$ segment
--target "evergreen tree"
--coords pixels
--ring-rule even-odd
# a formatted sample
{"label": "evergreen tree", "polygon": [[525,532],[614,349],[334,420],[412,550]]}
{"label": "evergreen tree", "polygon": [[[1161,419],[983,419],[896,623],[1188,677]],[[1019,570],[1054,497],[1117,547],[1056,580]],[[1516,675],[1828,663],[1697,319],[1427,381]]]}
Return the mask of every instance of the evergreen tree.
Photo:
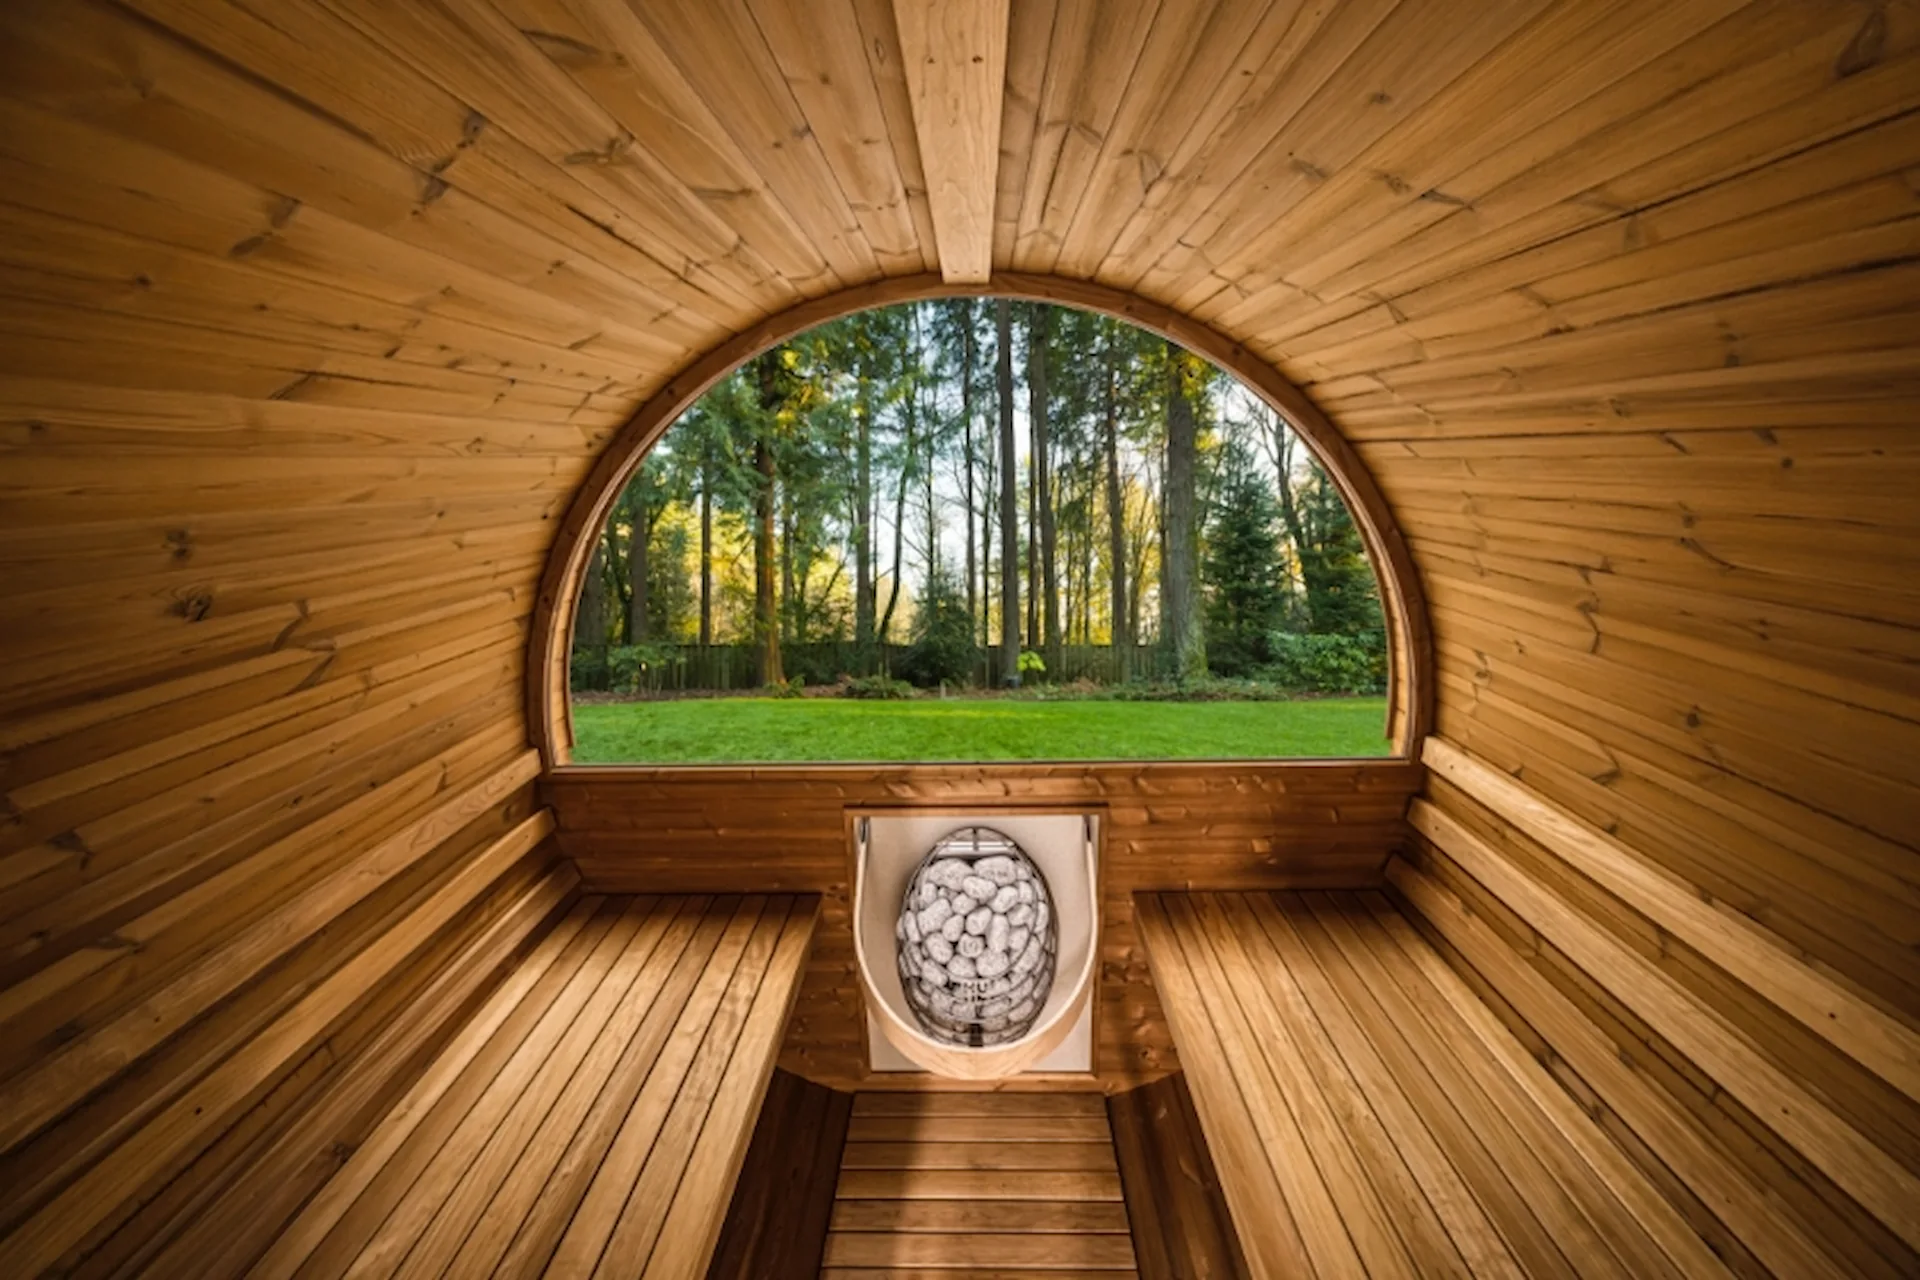
{"label": "evergreen tree", "polygon": [[937,569],[927,580],[915,619],[912,646],[902,658],[899,671],[903,677],[922,687],[965,683],[971,676],[977,661],[972,622],[962,591],[949,572]]}
{"label": "evergreen tree", "polygon": [[1230,440],[1223,452],[1217,497],[1209,527],[1202,576],[1207,585],[1206,628],[1208,658],[1211,669],[1219,675],[1244,677],[1251,675],[1271,658],[1269,635],[1282,621],[1285,598],[1285,569],[1278,531],[1279,507],[1272,485],[1242,441]]}
{"label": "evergreen tree", "polygon": [[1381,630],[1383,623],[1377,583],[1362,539],[1334,483],[1316,463],[1309,463],[1309,476],[1286,503],[1287,521],[1298,561],[1305,602],[1307,630],[1317,634],[1358,635]]}

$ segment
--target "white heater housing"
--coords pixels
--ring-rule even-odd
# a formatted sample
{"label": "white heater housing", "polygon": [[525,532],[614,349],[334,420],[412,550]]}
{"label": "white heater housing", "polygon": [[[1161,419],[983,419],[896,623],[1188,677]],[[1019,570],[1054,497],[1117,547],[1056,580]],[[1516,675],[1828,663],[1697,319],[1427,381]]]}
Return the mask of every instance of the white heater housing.
{"label": "white heater housing", "polygon": [[[992,1080],[1031,1070],[1087,1072],[1092,1070],[1091,998],[1099,953],[1098,888],[1099,815],[1074,813],[875,814],[858,817],[855,823],[854,927],[856,954],[868,1011],[870,1054],[874,1070],[919,1069],[963,1080]],[[933,844],[953,832],[975,826],[1000,831],[1022,847],[1048,881],[1059,933],[1054,983],[1041,1012],[1024,1038],[1005,1044],[975,1048],[942,1042],[925,1033],[912,1013],[897,970],[895,926],[908,882]]]}

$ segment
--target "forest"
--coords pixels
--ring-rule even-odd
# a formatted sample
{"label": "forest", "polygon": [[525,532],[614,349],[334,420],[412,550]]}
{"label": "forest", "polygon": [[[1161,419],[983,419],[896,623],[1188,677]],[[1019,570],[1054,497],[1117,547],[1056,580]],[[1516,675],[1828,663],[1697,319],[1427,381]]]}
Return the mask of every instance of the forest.
{"label": "forest", "polygon": [[1236,380],[1170,342],[1108,316],[1031,302],[961,298],[869,310],[817,328],[760,355],[712,388],[670,428],[620,495],[589,564],[577,612],[572,669],[575,693],[662,699],[727,692],[904,699],[923,689],[954,695],[1167,699],[1284,699],[1306,694],[1379,693],[1387,672],[1378,583],[1338,489],[1280,417]]}

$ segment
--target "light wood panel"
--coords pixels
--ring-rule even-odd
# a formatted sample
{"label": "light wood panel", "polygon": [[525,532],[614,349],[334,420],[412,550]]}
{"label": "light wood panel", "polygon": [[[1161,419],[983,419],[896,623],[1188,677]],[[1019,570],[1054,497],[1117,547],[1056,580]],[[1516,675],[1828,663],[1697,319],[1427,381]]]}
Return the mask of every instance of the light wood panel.
{"label": "light wood panel", "polygon": [[1139,912],[1148,946],[1252,1274],[1341,1276],[1526,1275],[1696,1276],[1726,1273],[1715,1253],[1648,1179],[1624,1157],[1383,896],[1370,894],[1164,894],[1143,896]]}
{"label": "light wood panel", "polygon": [[604,891],[725,891],[747,881],[774,890],[819,892],[823,897],[820,934],[782,1059],[784,1069],[846,1091],[877,1085],[866,1064],[866,1033],[850,925],[848,809],[917,805],[946,811],[971,806],[1098,807],[1105,823],[1096,1074],[1109,1089],[1152,1080],[1178,1067],[1135,931],[1130,895],[1143,887],[1351,887],[1377,884],[1388,854],[1404,841],[1404,807],[1422,777],[1417,763],[1380,761],[1320,764],[1103,766],[838,766],[785,769],[658,769],[582,766],[551,774],[542,786],[559,819],[558,841],[591,886]]}
{"label": "light wood panel", "polygon": [[[488,829],[504,815],[489,804],[479,825],[453,841],[416,830],[438,862],[370,882],[366,894],[326,927],[295,917],[280,923],[287,957],[270,970],[252,968],[261,938],[245,930],[223,941],[197,963],[120,978],[144,998],[47,1061],[58,1073],[21,1072],[18,1108],[10,1105],[6,1213],[9,1227],[0,1249],[10,1271],[23,1276],[151,1254],[195,1222],[206,1196],[241,1177],[260,1155],[255,1129],[288,1123],[286,1108],[305,1104],[325,1116],[348,1071],[365,1073],[350,1086],[377,1095],[395,1084],[402,1060],[443,1033],[456,1012],[434,983],[466,993],[484,985],[503,957],[539,926],[578,881],[569,867],[548,872],[549,859],[528,856],[551,828],[546,811],[523,818],[496,839]],[[397,1049],[381,1026],[411,999],[426,1001]],[[433,978],[451,947],[458,974]],[[456,814],[468,800],[457,796],[447,807]]]}
{"label": "light wood panel", "polygon": [[1000,150],[999,129],[1003,111],[1009,15],[1009,0],[969,0],[965,3],[942,3],[937,0],[892,0],[920,158],[943,281],[949,284],[985,284],[992,275],[992,224]]}
{"label": "light wood panel", "polygon": [[1912,1207],[1920,1174],[1920,1110],[1900,1083],[1911,1023],[1802,957],[1789,943],[1514,779],[1455,746],[1435,739],[1433,797],[1414,802],[1413,822],[1419,835],[1412,860],[1392,863],[1389,880],[1452,961],[1519,1035],[1552,1057],[1558,1086],[1595,1112],[1620,1148],[1660,1180],[1700,1227],[1756,1274],[1898,1274],[1915,1264]]}
{"label": "light wood panel", "polygon": [[[827,1280],[855,1280],[876,1275],[1071,1275],[1119,1280],[1137,1275],[1113,1141],[1101,1100],[1092,1095],[1023,1093],[861,1094],[855,1097],[820,1275]],[[912,1141],[873,1141],[910,1127]]]}
{"label": "light wood panel", "polygon": [[705,1273],[768,1080],[812,932],[814,903],[789,896],[583,899],[543,944],[543,967],[514,975],[432,1063],[254,1267],[255,1276],[535,1274],[697,1276]]}

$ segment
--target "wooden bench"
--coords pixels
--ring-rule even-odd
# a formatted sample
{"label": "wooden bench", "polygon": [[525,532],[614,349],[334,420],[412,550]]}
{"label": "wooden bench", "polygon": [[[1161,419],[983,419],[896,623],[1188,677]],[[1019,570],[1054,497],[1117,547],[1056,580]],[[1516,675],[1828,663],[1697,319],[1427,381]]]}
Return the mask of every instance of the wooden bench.
{"label": "wooden bench", "polygon": [[1637,1277],[1725,1275],[1726,1269],[1679,1213],[1382,894],[1365,894],[1143,894],[1136,899],[1151,966],[1251,1270],[1255,1276],[1376,1277],[1517,1275]]}
{"label": "wooden bench", "polygon": [[804,968],[818,908],[811,896],[583,898],[506,979],[269,1250],[252,1274],[263,1277],[536,1275],[698,1277],[706,1270]]}

